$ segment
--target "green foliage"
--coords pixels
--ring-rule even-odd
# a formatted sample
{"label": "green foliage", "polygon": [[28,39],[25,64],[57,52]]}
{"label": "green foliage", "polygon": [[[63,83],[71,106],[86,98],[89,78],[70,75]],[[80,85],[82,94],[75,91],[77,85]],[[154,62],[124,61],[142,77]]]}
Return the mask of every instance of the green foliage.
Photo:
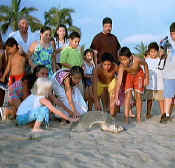
{"label": "green foliage", "polygon": [[67,25],[65,26],[67,27],[69,32],[76,31],[80,33],[80,29],[77,27],[73,25],[73,22],[71,14],[75,12],[74,11],[73,9],[65,8],[61,9],[57,8],[51,8],[49,11],[45,12],[44,19],[45,17],[45,22],[44,24],[51,27],[52,29],[56,30],[57,26],[61,24]]}
{"label": "green foliage", "polygon": [[133,48],[137,51],[136,55],[142,58],[144,58],[145,53],[147,50],[147,45],[142,42],[139,44],[135,46],[137,47]]}

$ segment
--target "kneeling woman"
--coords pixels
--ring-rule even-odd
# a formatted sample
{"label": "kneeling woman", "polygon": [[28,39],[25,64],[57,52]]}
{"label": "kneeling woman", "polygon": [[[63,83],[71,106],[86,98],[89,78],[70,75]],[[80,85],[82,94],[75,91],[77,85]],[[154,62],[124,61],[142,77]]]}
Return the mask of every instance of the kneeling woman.
{"label": "kneeling woman", "polygon": [[24,125],[29,123],[35,121],[34,128],[33,126],[33,131],[42,131],[42,129],[40,129],[42,122],[46,122],[47,125],[49,121],[49,110],[55,114],[58,115],[66,120],[70,121],[71,122],[76,121],[79,119],[74,119],[69,117],[60,111],[55,108],[47,98],[50,93],[51,93],[52,89],[52,82],[46,78],[38,78],[34,85],[34,87],[32,91],[32,94],[25,99],[20,105],[17,112],[17,121],[19,125]]}
{"label": "kneeling woman", "polygon": [[83,73],[84,73],[82,68],[78,66],[73,66],[70,70],[66,69],[63,69],[59,70],[53,75],[52,80],[53,88],[54,92],[58,97],[64,104],[64,105],[72,111],[73,112],[69,114],[65,112],[65,114],[75,117],[79,116],[87,112],[88,108],[78,87],[77,87],[83,77]]}

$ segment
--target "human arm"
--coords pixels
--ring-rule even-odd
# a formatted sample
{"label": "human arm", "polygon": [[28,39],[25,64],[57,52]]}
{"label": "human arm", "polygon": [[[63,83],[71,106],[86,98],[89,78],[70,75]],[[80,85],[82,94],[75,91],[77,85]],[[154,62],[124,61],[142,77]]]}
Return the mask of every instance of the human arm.
{"label": "human arm", "polygon": [[118,70],[117,82],[116,80],[117,84],[116,82],[115,95],[115,99],[117,104],[119,104],[119,99],[118,95],[119,97],[119,93],[121,86],[123,78],[124,68],[124,67],[121,63]]}
{"label": "human arm", "polygon": [[62,108],[72,116],[73,114],[74,113],[63,104],[65,103],[62,103],[59,99],[54,96],[56,95],[51,94],[53,95],[49,95],[49,99],[55,104],[58,106],[62,107]]}
{"label": "human arm", "polygon": [[78,119],[74,119],[69,117],[59,110],[54,107],[48,99],[44,98],[42,98],[41,100],[40,98],[40,103],[45,106],[49,108],[50,111],[57,115],[58,115],[64,119],[70,121],[70,122],[77,121],[78,121]]}
{"label": "human arm", "polygon": [[65,91],[69,104],[70,105],[74,116],[79,116],[80,115],[77,111],[75,107],[74,101],[73,100],[72,91],[72,87],[70,85],[70,78],[66,78],[64,81],[65,89]]}
{"label": "human arm", "polygon": [[9,57],[8,63],[4,73],[1,79],[2,83],[3,81],[4,83],[5,79],[9,73],[11,68],[11,58]]}
{"label": "human arm", "polygon": [[52,62],[53,68],[53,72],[56,72],[56,56],[55,51],[52,56]]}
{"label": "human arm", "polygon": [[137,57],[139,64],[140,64],[144,66],[145,74],[145,78],[144,85],[147,86],[149,85],[149,72],[148,65],[144,59],[138,58]]}
{"label": "human arm", "polygon": [[27,55],[28,62],[32,69],[34,69],[36,67],[36,63],[35,65],[32,60],[32,56],[34,53],[35,49],[37,45],[37,42],[33,42],[29,48]]}

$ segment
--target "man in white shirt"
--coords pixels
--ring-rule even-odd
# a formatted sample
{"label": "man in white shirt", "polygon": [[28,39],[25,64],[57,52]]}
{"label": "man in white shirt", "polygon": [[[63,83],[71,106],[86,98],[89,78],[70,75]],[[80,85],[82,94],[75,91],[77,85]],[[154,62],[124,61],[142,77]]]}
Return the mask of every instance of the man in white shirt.
{"label": "man in white shirt", "polygon": [[29,47],[32,43],[32,42],[40,39],[40,34],[35,32],[36,33],[32,33],[29,26],[27,19],[23,18],[19,20],[18,26],[19,30],[11,33],[10,32],[9,37],[11,37],[15,38],[15,39],[18,43],[23,51],[26,53],[28,52]]}

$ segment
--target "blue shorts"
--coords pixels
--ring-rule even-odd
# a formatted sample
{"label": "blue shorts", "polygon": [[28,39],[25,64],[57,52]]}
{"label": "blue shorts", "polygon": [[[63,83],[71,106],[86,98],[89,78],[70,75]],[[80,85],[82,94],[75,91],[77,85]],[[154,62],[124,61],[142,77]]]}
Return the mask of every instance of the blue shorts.
{"label": "blue shorts", "polygon": [[19,115],[18,114],[16,119],[19,125],[25,125],[33,121],[37,121],[41,122],[45,121],[47,125],[49,121],[49,109],[47,107],[43,106],[36,108],[35,110],[29,111],[25,114]]}
{"label": "blue shorts", "polygon": [[175,79],[164,79],[164,97],[167,98],[173,98],[175,94]]}

